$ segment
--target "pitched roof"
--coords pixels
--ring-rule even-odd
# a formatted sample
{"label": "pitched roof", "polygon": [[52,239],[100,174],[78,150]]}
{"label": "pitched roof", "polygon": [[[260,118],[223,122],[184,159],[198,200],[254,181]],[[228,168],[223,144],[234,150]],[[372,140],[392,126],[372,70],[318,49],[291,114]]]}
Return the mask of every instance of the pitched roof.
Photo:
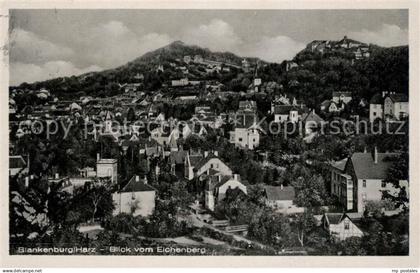
{"label": "pitched roof", "polygon": [[322,102],[321,105],[322,106],[326,107],[327,108],[330,106],[331,102],[330,100],[326,100]]}
{"label": "pitched roof", "polygon": [[383,103],[383,99],[381,95],[381,94],[378,93],[376,94],[371,98],[370,103],[371,104],[381,104]]}
{"label": "pitched roof", "polygon": [[397,153],[377,153],[378,159],[376,164],[371,153],[355,153],[351,156],[351,160],[357,179],[385,179],[387,175],[387,171],[393,162],[391,159],[399,154]]}
{"label": "pitched roof", "polygon": [[139,181],[136,181],[136,176],[133,176],[129,181],[119,192],[138,192],[151,191],[155,191],[157,190],[153,187],[146,183],[144,179],[140,179]]}
{"label": "pitched roof", "polygon": [[190,163],[190,165],[193,167],[197,165],[203,158],[204,157],[200,154],[192,154],[188,155],[188,156]]}
{"label": "pitched roof", "polygon": [[268,200],[274,200],[272,201],[281,200],[294,200],[295,196],[295,191],[293,187],[291,186],[287,186],[282,188],[281,186],[264,186],[265,193]]}
{"label": "pitched roof", "polygon": [[235,115],[235,118],[236,128],[249,128],[255,124],[258,123],[256,115],[252,113],[253,114],[244,114],[246,113],[239,114],[239,113]]}
{"label": "pitched roof", "polygon": [[402,93],[398,93],[394,94],[390,94],[389,96],[392,100],[394,102],[408,102],[408,98],[407,95],[406,95]]}
{"label": "pitched roof", "polygon": [[337,92],[333,92],[333,97],[340,97],[341,95],[351,97],[352,95],[352,93],[351,92],[339,91],[335,91]]}
{"label": "pitched roof", "polygon": [[108,159],[103,158],[99,159],[97,163],[102,164],[112,164],[117,163],[117,159]]}
{"label": "pitched roof", "polygon": [[215,158],[219,159],[222,163],[224,163],[221,159],[212,152],[209,152],[209,153],[207,157],[203,157],[200,161],[199,160],[195,166],[195,169],[199,169],[203,166],[211,159]]}
{"label": "pitched roof", "polygon": [[308,113],[303,117],[303,121],[306,122],[311,122],[320,123],[325,121],[322,118],[312,111]]}
{"label": "pitched roof", "polygon": [[274,114],[283,115],[289,115],[290,110],[294,107],[291,105],[277,105],[275,106],[274,107]]}
{"label": "pitched roof", "polygon": [[257,106],[255,101],[251,101],[245,100],[247,101],[240,101],[239,104],[239,109],[254,108],[258,107]]}
{"label": "pitched roof", "polygon": [[[210,175],[209,175],[206,182],[206,189],[209,190],[213,190],[214,188],[218,188],[222,186],[229,181],[235,179],[234,176],[226,175],[221,175],[217,173],[216,174]],[[246,186],[250,185],[249,184],[247,180],[242,180],[239,174],[238,177],[237,181],[242,184]]]}
{"label": "pitched roof", "polygon": [[183,164],[184,162],[184,160],[187,154],[187,152],[183,150],[178,150],[180,151],[171,151],[170,153],[169,160],[171,164]]}
{"label": "pitched roof", "polygon": [[21,168],[25,168],[27,164],[26,163],[22,156],[18,155],[14,156],[9,156],[9,167],[10,169]]}
{"label": "pitched roof", "polygon": [[335,168],[341,171],[344,171],[345,169],[346,164],[347,162],[347,158],[344,159],[339,161],[333,161],[330,165]]}
{"label": "pitched roof", "polygon": [[324,214],[327,219],[329,223],[329,224],[336,225],[340,223],[345,217],[345,214],[343,213],[326,213]]}

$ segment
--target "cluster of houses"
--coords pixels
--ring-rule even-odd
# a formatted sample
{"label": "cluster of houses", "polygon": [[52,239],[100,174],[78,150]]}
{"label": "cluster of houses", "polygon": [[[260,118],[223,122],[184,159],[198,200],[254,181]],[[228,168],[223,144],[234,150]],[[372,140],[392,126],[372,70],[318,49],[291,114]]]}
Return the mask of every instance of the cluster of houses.
{"label": "cluster of houses", "polygon": [[[172,175],[188,181],[201,181],[204,186],[201,193],[202,203],[205,209],[213,212],[219,202],[234,192],[245,195],[249,192],[250,183],[232,171],[228,163],[224,162],[217,151],[204,151],[184,150],[179,140],[194,135],[203,137],[211,130],[218,130],[225,122],[232,123],[233,127],[229,134],[229,140],[235,147],[252,150],[256,149],[261,142],[262,131],[259,125],[258,108],[255,101],[247,100],[240,101],[238,109],[234,112],[216,114],[212,107],[198,104],[191,119],[178,126],[170,126],[179,122],[175,119],[166,117],[157,107],[158,103],[164,102],[179,103],[159,92],[149,95],[138,91],[139,84],[126,84],[120,87],[126,91],[121,95],[106,99],[84,96],[75,101],[61,101],[54,97],[46,90],[41,90],[35,95],[45,103],[36,106],[18,110],[12,97],[9,103],[10,127],[17,138],[33,133],[30,129],[32,123],[37,120],[47,121],[52,120],[77,121],[101,125],[101,129],[94,127],[90,128],[90,137],[97,141],[104,137],[109,137],[120,146],[126,156],[129,149],[148,161],[148,165],[151,159],[159,157],[169,164]],[[330,164],[331,178],[331,195],[336,196],[346,212],[340,213],[325,213],[320,219],[320,224],[333,235],[342,240],[351,236],[362,236],[363,232],[353,222],[352,213],[362,214],[368,201],[381,201],[382,191],[396,192],[394,186],[384,181],[395,153],[379,153],[375,150],[371,153],[355,153],[350,157]],[[79,170],[79,175],[60,177],[59,173],[48,179],[48,183],[60,184],[64,190],[70,193],[89,182],[105,179],[116,185],[122,185],[112,196],[115,207],[114,214],[131,213],[136,216],[147,216],[153,213],[157,196],[157,191],[145,176],[133,175],[127,182],[118,181],[118,160],[113,158],[103,158],[98,154],[95,166],[87,166]],[[301,122],[305,123],[305,135],[311,135],[324,120],[301,101],[281,95],[271,102],[271,112],[276,123],[290,122],[294,123]],[[408,116],[408,99],[406,95],[389,92],[384,92],[374,96],[370,102],[370,122],[377,119],[400,120]],[[304,208],[297,207],[294,202],[296,192],[292,186],[280,186],[264,185],[263,190],[266,205],[280,213],[290,214],[303,212]],[[34,178],[34,174],[29,175],[29,158],[24,155],[14,155],[12,146],[9,158],[9,177],[18,177],[27,188]],[[321,103],[321,111],[330,112],[340,112],[353,99],[351,93],[341,91],[332,93],[332,99]],[[138,120],[153,124],[152,129],[146,137],[140,134],[142,129],[132,122],[128,124],[129,129],[125,131],[118,130],[112,121],[125,119],[132,115]],[[200,84],[186,78],[171,83],[174,87]],[[193,62],[200,63],[211,62],[194,55],[194,58],[184,58],[185,63]],[[256,90],[261,86],[261,80],[256,76],[250,88]],[[192,98],[186,97],[178,100],[196,102],[198,97]],[[409,188],[407,181],[400,181],[401,187]],[[245,59],[241,66],[245,70],[247,61]],[[158,176],[159,167],[152,171]],[[139,74],[136,78],[141,81],[143,75]],[[355,47],[349,42],[348,48]]]}
{"label": "cluster of houses", "polygon": [[339,92],[333,92],[331,100],[326,100],[322,102],[320,107],[321,111],[327,112],[330,113],[334,113],[343,111],[345,107],[352,99],[352,94],[353,93],[349,92],[337,91]]}

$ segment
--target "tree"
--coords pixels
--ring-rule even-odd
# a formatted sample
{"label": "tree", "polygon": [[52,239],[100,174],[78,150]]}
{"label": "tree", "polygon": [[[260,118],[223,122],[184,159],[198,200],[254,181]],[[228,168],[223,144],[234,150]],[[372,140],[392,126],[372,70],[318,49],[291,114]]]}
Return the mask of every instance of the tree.
{"label": "tree", "polygon": [[253,238],[263,243],[281,248],[289,246],[292,241],[289,236],[291,232],[290,226],[287,218],[281,215],[277,214],[273,212],[269,208],[263,210],[259,217],[253,220],[249,223],[248,232],[249,237]]}
{"label": "tree", "polygon": [[111,213],[114,207],[112,200],[112,196],[111,195],[113,188],[109,180],[99,180],[95,179],[91,184],[87,185],[86,192],[82,193],[90,203],[91,217],[91,221],[94,222],[98,211],[101,211],[103,217]]}
{"label": "tree", "polygon": [[341,252],[342,255],[361,256],[366,255],[366,251],[363,247],[363,238],[357,237],[351,237],[339,243],[338,244],[338,248]]}
{"label": "tree", "polygon": [[302,213],[304,214],[299,214],[297,215],[295,220],[293,221],[292,228],[294,228],[297,235],[298,240],[302,247],[304,246],[305,238],[312,230],[315,226],[315,221],[312,214],[307,212]]}
{"label": "tree", "polygon": [[383,193],[383,198],[391,200],[395,203],[395,207],[398,208],[402,207],[404,210],[408,210],[407,205],[409,201],[408,195],[405,187],[400,184],[400,180],[404,180],[408,181],[409,177],[408,178],[409,170],[409,158],[408,151],[400,154],[394,158],[388,158],[387,160],[393,161],[392,166],[387,170],[387,175],[384,181],[388,183],[392,183],[395,188],[399,190],[396,196],[386,192]]}

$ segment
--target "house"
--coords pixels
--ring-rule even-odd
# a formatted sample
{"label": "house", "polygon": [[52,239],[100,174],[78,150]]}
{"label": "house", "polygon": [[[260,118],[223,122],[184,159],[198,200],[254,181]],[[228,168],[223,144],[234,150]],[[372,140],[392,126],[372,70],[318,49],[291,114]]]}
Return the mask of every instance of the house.
{"label": "house", "polygon": [[374,122],[377,119],[382,119],[383,117],[383,98],[380,93],[376,94],[371,98],[369,105],[369,120],[370,122]]}
{"label": "house", "polygon": [[240,175],[237,174],[225,176],[218,174],[219,175],[212,176],[206,181],[205,192],[205,207],[210,210],[214,212],[215,205],[220,201],[224,199],[229,191],[237,189],[241,191],[242,193],[247,194],[247,190],[248,182],[241,179]]}
{"label": "house", "polygon": [[151,138],[156,141],[159,145],[164,146],[165,146],[169,144],[170,128],[165,126],[166,127],[158,127],[152,130],[150,134],[151,134]]}
{"label": "house", "polygon": [[337,41],[337,46],[344,48],[354,48],[359,47],[363,45],[362,43],[348,38],[347,36],[344,36],[344,38],[338,42]]}
{"label": "house", "polygon": [[409,116],[409,109],[408,99],[407,95],[399,93],[392,93],[388,95],[387,95],[384,100],[384,117],[386,118],[400,120]]}
{"label": "house", "polygon": [[12,177],[21,172],[27,172],[29,171],[29,167],[28,165],[29,161],[28,159],[28,164],[21,155],[15,155],[13,156],[9,156],[9,176],[13,176]]}
{"label": "house", "polygon": [[112,183],[117,184],[118,182],[118,170],[117,172],[118,167],[118,163],[117,159],[108,159],[100,158],[99,154],[97,154],[97,162],[96,167],[97,177],[100,178],[110,178]]}
{"label": "house", "polygon": [[260,134],[256,114],[243,113],[238,111],[238,113],[234,115],[234,120],[235,126],[234,130],[229,132],[230,136],[229,141],[237,147],[246,148],[252,150],[259,145],[260,141]]}
{"label": "house", "polygon": [[290,61],[286,61],[286,66],[285,64],[286,71],[289,71],[293,68],[298,67],[298,64],[296,62]]}
{"label": "house", "polygon": [[321,127],[323,126],[324,122],[324,120],[315,113],[315,110],[314,110],[307,113],[305,113],[302,117],[302,122],[304,123],[305,133],[307,135],[308,135],[316,131]]}
{"label": "house", "polygon": [[338,102],[338,103],[332,100],[327,100],[323,102],[322,102],[319,110],[330,113],[340,112],[343,110],[344,110],[345,103],[341,101]]}
{"label": "house", "polygon": [[274,122],[285,122],[287,121],[295,123],[299,121],[304,113],[305,109],[304,108],[292,105],[276,105],[273,110],[274,118]]}
{"label": "house", "polygon": [[190,83],[189,82],[188,78],[181,78],[183,79],[176,80],[172,80],[171,82],[172,86],[176,87],[177,86],[186,86]]}
{"label": "house", "polygon": [[321,219],[323,229],[325,230],[332,236],[339,240],[344,240],[351,237],[362,237],[363,233],[360,228],[355,225],[347,214],[343,213],[325,213]]}
{"label": "house", "polygon": [[181,145],[178,151],[171,151],[169,157],[169,163],[171,167],[171,172],[174,176],[175,175],[180,172],[183,173],[184,171],[184,165],[187,154],[187,151],[183,150],[183,146]]}
{"label": "house", "polygon": [[239,102],[239,106],[238,111],[243,111],[256,112],[257,110],[257,105],[255,101],[245,100],[246,101],[241,101]]}
{"label": "house", "polygon": [[126,93],[134,92],[138,91],[139,87],[140,89],[141,84],[139,83],[130,83],[125,86],[124,91]]}
{"label": "house", "polygon": [[112,197],[115,207],[113,214],[116,215],[123,213],[131,214],[134,216],[141,216],[146,217],[153,214],[155,207],[156,189],[147,183],[147,177],[141,180],[139,176],[133,176],[125,186],[120,190],[114,193]]}
{"label": "house", "polygon": [[194,58],[194,62],[197,63],[202,63],[203,61],[203,57],[200,55],[195,55]]}
{"label": "house", "polygon": [[188,64],[192,61],[192,60],[191,56],[187,55],[186,54],[183,58],[183,61]]}
{"label": "house", "polygon": [[266,185],[265,187],[264,185],[264,196],[266,205],[274,209],[289,209],[294,207],[293,202],[295,198],[295,191],[293,187],[291,186],[270,186]]}
{"label": "house", "polygon": [[[332,187],[331,191],[333,196],[337,196],[339,200],[347,210],[363,213],[365,209],[365,205],[367,201],[380,201],[382,198],[382,192],[386,191],[393,195],[397,194],[399,190],[395,188],[392,183],[386,183],[385,181],[389,167],[393,164],[394,158],[399,154],[395,153],[378,153],[376,147],[372,153],[362,152],[355,153],[345,161],[345,165],[343,170],[343,163],[334,163],[331,169]],[[405,188],[408,193],[408,180],[400,180],[400,186]]]}
{"label": "house", "polygon": [[156,69],[156,73],[160,72],[164,72],[164,68],[163,65],[159,64],[161,65],[158,65]]}
{"label": "house", "polygon": [[370,122],[372,122],[379,118],[379,119],[394,120],[400,120],[408,117],[409,113],[409,104],[407,95],[400,93],[396,93],[394,92],[382,91],[382,97],[380,93],[376,94],[371,98],[369,108],[369,118]]}
{"label": "house", "polygon": [[[143,81],[144,79],[144,75],[139,73],[137,73],[134,77],[135,80],[139,81]],[[163,67],[162,68],[163,70]]]}
{"label": "house", "polygon": [[147,137],[149,138],[139,138],[139,154],[144,155],[147,157],[158,157],[161,153],[161,147],[156,140],[152,139],[152,137]]}
{"label": "house", "polygon": [[185,168],[185,177],[190,180],[203,174],[210,174],[210,172],[219,173],[223,175],[232,175],[232,171],[229,166],[228,166],[222,161],[218,155],[218,151],[211,152],[205,151],[204,156],[200,153],[196,154],[191,154],[187,153],[184,164]]}
{"label": "house", "polygon": [[250,63],[245,59],[244,58],[241,64],[241,66],[244,72],[249,72],[250,70]]}
{"label": "house", "polygon": [[345,209],[347,211],[354,211],[354,202],[353,197],[355,193],[355,187],[353,186],[353,182],[351,176],[345,173],[345,167],[348,159],[343,159],[343,160],[330,163],[331,179],[331,194],[337,197],[340,203]]}
{"label": "house", "polygon": [[332,99],[332,101],[336,103],[337,104],[341,102],[348,104],[352,99],[352,93],[350,92],[344,92],[341,91],[337,92],[333,92]]}

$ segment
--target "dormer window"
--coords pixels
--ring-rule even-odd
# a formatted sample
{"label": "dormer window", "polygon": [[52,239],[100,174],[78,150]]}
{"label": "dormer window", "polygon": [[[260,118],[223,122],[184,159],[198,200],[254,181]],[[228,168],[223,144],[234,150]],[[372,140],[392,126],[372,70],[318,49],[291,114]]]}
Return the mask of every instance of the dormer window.
{"label": "dormer window", "polygon": [[345,221],[344,225],[344,229],[346,230],[350,230],[349,229],[350,226],[348,221]]}

